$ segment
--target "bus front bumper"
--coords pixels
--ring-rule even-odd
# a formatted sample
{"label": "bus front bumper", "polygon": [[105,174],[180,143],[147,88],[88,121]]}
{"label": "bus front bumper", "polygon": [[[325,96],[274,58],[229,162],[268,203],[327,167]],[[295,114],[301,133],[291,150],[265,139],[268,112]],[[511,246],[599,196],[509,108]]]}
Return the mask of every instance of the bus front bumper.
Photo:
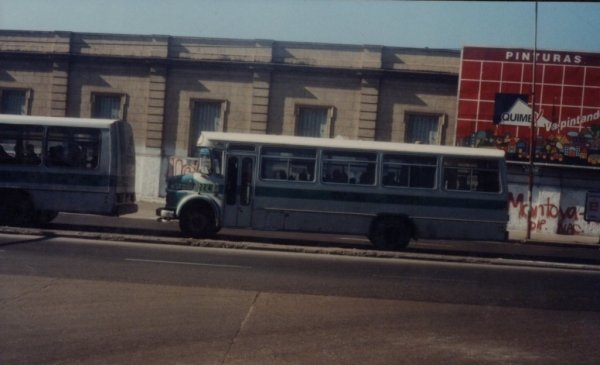
{"label": "bus front bumper", "polygon": [[160,208],[156,209],[156,214],[160,219],[169,220],[174,219],[176,218],[175,211],[171,209],[163,208]]}

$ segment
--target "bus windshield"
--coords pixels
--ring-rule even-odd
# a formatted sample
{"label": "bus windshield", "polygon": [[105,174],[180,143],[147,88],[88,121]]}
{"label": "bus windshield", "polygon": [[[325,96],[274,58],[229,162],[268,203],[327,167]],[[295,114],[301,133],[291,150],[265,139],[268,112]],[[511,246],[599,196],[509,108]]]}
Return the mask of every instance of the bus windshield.
{"label": "bus windshield", "polygon": [[221,175],[222,159],[222,150],[218,149],[212,149],[204,147],[199,148],[199,161],[198,172],[204,175]]}

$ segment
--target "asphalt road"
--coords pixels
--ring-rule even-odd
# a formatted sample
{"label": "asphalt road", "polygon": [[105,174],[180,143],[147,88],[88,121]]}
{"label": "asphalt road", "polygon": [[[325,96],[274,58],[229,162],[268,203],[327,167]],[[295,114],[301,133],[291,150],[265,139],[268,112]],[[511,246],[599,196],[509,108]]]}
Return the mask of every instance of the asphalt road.
{"label": "asphalt road", "polygon": [[419,260],[240,250],[60,238],[51,235],[35,236],[1,234],[0,245],[0,364],[73,363],[307,364],[323,363],[416,364],[446,363],[451,364],[533,364],[596,363],[600,352],[596,339],[600,326],[600,270],[585,270],[579,265],[565,265],[560,268]]}
{"label": "asphalt road", "polygon": [[[592,241],[566,237],[576,242],[554,242],[534,241],[524,244],[519,241],[498,242],[427,240],[412,241],[408,248],[399,254],[387,252],[376,252],[366,237],[328,234],[315,234],[295,232],[271,232],[240,229],[222,229],[213,240],[191,240],[181,236],[177,221],[165,222],[157,222],[154,210],[145,205],[143,210],[135,214],[117,217],[62,213],[50,224],[42,229],[21,229],[17,227],[0,227],[0,233],[30,233],[51,236],[87,237],[99,239],[127,240],[137,242],[151,241],[155,243],[193,245],[213,247],[237,247],[267,250],[337,254],[355,256],[386,256],[413,257],[421,255],[430,260],[437,256],[442,260],[454,259],[463,260],[467,258],[474,260],[480,259],[515,260],[556,263],[563,263],[600,266],[600,247]],[[580,241],[586,244],[576,244]]]}

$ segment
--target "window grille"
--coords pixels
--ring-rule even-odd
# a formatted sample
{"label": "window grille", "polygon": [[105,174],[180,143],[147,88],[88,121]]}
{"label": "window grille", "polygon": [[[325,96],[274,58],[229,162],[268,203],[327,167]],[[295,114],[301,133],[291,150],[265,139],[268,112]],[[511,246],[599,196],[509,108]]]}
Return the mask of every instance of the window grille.
{"label": "window grille", "polygon": [[122,118],[122,95],[109,95],[95,94],[93,96],[92,117],[95,118],[118,119]]}
{"label": "window grille", "polygon": [[27,90],[16,90],[4,89],[0,91],[0,112],[3,114],[14,114],[23,115],[27,114]]}
{"label": "window grille", "polygon": [[298,112],[298,117],[296,129],[296,135],[300,136],[315,137],[321,137],[326,138],[330,137],[329,118],[328,116],[329,112],[328,108],[316,107],[299,107]]}
{"label": "window grille", "polygon": [[222,112],[223,102],[195,101],[193,104],[192,109],[190,141],[191,151],[192,151],[191,155],[197,158],[198,154],[197,148],[195,148],[197,142],[200,135],[203,131],[222,131]]}
{"label": "window grille", "polygon": [[440,144],[439,131],[439,116],[433,115],[413,114],[409,114],[406,125],[405,142],[410,143],[435,144]]}

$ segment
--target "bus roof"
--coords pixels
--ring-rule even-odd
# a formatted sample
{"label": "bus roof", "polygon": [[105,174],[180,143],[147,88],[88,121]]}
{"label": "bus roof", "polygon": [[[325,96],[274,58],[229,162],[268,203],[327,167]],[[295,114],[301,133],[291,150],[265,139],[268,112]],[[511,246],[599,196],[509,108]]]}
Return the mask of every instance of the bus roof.
{"label": "bus roof", "polygon": [[57,126],[70,127],[84,127],[107,128],[112,124],[119,121],[118,119],[107,119],[85,118],[63,117],[34,116],[28,115],[20,115],[0,114],[0,123],[10,124],[29,125]]}
{"label": "bus roof", "polygon": [[291,136],[217,132],[202,132],[197,144],[197,146],[209,146],[216,142],[253,143],[268,145],[333,148],[342,149],[372,151],[396,152],[422,153],[479,157],[498,158],[504,158],[504,151],[491,148],[487,149],[481,148],[447,146],[376,141],[352,140],[336,138],[331,139],[327,138],[322,138]]}

